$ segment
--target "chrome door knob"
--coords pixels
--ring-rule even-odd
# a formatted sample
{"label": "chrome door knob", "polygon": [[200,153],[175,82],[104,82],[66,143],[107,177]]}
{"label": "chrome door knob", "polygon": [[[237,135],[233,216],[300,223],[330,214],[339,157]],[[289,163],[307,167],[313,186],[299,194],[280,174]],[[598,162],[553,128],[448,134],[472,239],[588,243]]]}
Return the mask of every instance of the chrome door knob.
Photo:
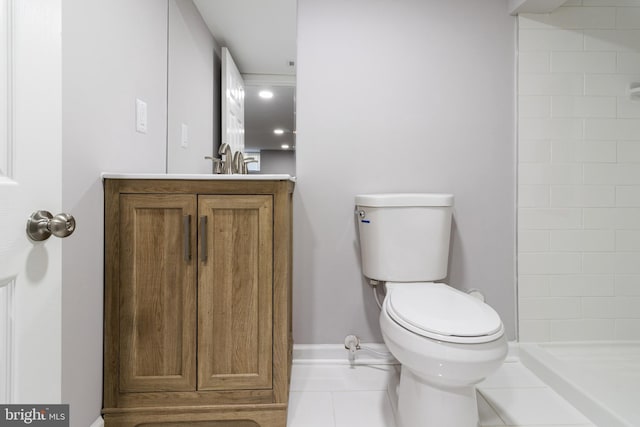
{"label": "chrome door knob", "polygon": [[26,231],[29,238],[34,241],[42,241],[47,239],[52,235],[62,238],[69,236],[75,231],[76,225],[75,219],[72,215],[65,213],[60,213],[54,217],[49,211],[40,210],[33,213],[27,221],[27,227]]}

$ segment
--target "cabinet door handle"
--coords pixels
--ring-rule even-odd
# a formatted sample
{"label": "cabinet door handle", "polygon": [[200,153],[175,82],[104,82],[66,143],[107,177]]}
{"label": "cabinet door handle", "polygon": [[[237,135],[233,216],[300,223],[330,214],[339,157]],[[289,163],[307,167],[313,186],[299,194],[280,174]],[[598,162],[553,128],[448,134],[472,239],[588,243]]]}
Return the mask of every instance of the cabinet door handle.
{"label": "cabinet door handle", "polygon": [[206,262],[207,260],[207,216],[201,216],[200,219],[200,253],[201,261]]}
{"label": "cabinet door handle", "polygon": [[187,262],[191,260],[191,242],[190,238],[191,222],[191,215],[185,215],[183,218],[183,242],[184,260]]}

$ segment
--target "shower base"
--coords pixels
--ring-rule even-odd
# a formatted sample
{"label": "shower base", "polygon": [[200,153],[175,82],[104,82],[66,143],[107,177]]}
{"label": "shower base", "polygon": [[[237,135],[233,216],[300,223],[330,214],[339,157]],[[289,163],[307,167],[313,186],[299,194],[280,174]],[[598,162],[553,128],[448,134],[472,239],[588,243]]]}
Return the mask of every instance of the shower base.
{"label": "shower base", "polygon": [[519,354],[521,362],[559,393],[599,427],[640,427],[640,341],[625,341],[620,342],[530,343],[519,343]]}

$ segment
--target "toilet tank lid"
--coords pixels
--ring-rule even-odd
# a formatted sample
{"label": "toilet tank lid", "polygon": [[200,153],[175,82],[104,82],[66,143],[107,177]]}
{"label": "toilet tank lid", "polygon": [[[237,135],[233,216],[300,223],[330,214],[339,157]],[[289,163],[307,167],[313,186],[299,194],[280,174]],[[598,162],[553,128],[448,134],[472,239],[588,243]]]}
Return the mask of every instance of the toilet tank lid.
{"label": "toilet tank lid", "polygon": [[381,194],[364,194],[355,196],[356,205],[368,207],[445,207],[453,205],[454,197],[452,194],[440,193],[385,193]]}

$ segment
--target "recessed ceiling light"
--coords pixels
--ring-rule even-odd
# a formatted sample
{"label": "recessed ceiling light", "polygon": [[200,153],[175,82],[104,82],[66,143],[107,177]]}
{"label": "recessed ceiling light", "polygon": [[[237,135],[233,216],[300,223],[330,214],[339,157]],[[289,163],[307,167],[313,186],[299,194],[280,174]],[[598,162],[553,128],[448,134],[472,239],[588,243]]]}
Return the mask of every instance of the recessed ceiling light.
{"label": "recessed ceiling light", "polygon": [[289,144],[282,144],[281,147],[283,149],[288,149],[290,148]]}
{"label": "recessed ceiling light", "polygon": [[274,95],[272,91],[268,90],[261,90],[258,95],[259,95],[260,98],[265,99],[269,99],[273,98]]}
{"label": "recessed ceiling light", "polygon": [[284,131],[285,130],[277,128],[279,129],[274,129],[274,134],[279,135],[285,134],[284,133]]}

